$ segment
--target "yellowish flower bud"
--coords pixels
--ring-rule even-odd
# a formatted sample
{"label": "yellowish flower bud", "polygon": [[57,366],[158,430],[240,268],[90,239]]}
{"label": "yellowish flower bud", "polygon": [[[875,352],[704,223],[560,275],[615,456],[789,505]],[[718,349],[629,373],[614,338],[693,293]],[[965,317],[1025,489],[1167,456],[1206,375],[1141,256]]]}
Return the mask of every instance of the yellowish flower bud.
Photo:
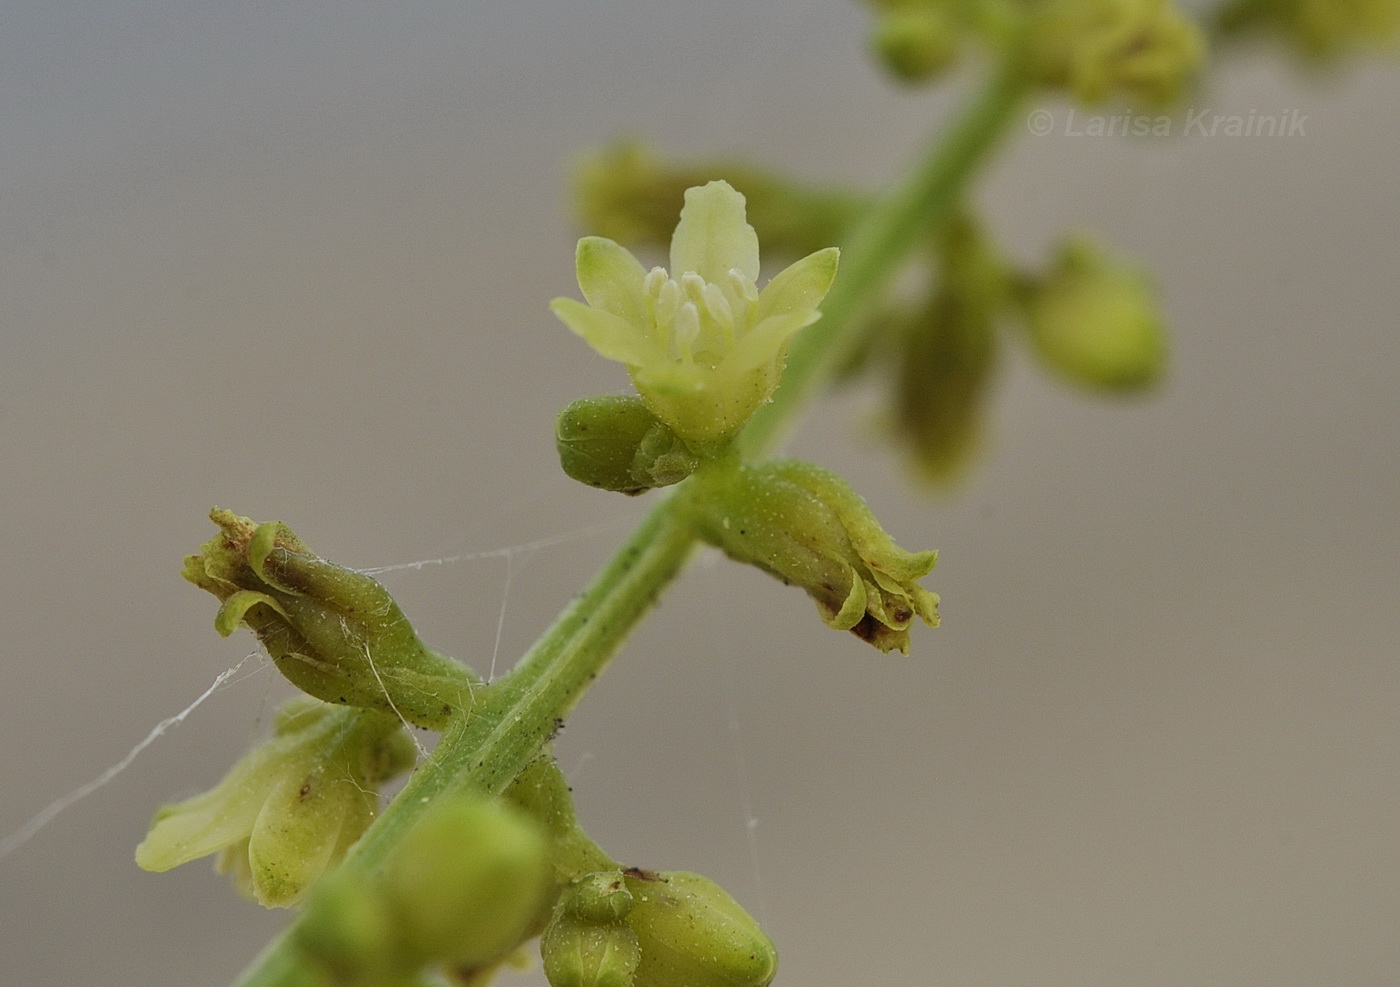
{"label": "yellowish flower bud", "polygon": [[337,983],[358,984],[377,976],[394,974],[398,953],[394,922],[384,897],[373,880],[358,874],[349,874],[342,868],[330,874],[315,889],[300,921],[294,926],[298,945],[321,964]]}
{"label": "yellowish flower bud", "polygon": [[686,872],[652,873],[633,869],[626,872],[626,880],[635,902],[626,919],[640,944],[641,958],[635,974],[635,987],[767,987],[777,972],[777,954],[773,945],[754,920],[717,884],[698,874]]}
{"label": "yellowish flower bud", "polygon": [[540,929],[549,876],[548,841],[541,826],[518,808],[473,792],[440,798],[406,836],[384,868],[383,889],[393,911],[404,955],[421,963],[440,962],[469,971],[500,963],[520,944]]}
{"label": "yellowish flower bud", "polygon": [[1333,59],[1355,50],[1370,48],[1393,48],[1400,33],[1400,0],[1236,0],[1216,18],[1225,36],[1258,32],[1269,32],[1279,34],[1305,56],[1322,60]]}
{"label": "yellowish flower bud", "polygon": [[1204,56],[1204,41],[1193,21],[1179,10],[1173,0],[1046,0],[1033,8],[1029,39],[1029,68],[1036,80],[1045,85],[1068,89],[1077,99],[1092,104],[1120,93],[1143,104],[1165,104],[1175,101],[1192,81]]}
{"label": "yellowish flower bud", "polygon": [[912,83],[921,82],[945,70],[955,61],[961,41],[961,29],[946,2],[935,2],[896,6],[878,16],[872,35],[872,44],[877,55],[888,70],[902,81]]}
{"label": "yellowish flower bud", "polygon": [[1161,318],[1152,290],[1142,274],[1115,260],[1091,242],[1081,239],[1064,244],[1054,268],[1040,281],[1032,286],[1025,301],[1026,326],[1036,351],[1046,364],[1068,379],[1087,388],[1109,391],[1131,391],[1153,384],[1162,374],[1166,360],[1165,336]]}

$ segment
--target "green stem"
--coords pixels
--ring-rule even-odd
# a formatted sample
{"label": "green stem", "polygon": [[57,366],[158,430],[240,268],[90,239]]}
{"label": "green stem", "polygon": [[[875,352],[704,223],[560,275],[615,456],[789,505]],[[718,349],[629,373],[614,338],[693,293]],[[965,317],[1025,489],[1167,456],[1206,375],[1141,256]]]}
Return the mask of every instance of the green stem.
{"label": "green stem", "polygon": [[822,386],[851,356],[861,341],[859,330],[863,316],[882,295],[914,245],[948,220],[960,203],[972,174],[991,154],[1021,104],[1027,86],[1017,58],[1010,58],[951,129],[932,144],[931,150],[902,187],[878,203],[842,248],[839,277],[821,304],[822,319],[797,335],[789,352],[783,379],[773,401],[755,415],[740,438],[745,452],[756,456],[772,448]]}
{"label": "green stem", "polygon": [[[666,496],[582,594],[569,605],[506,678],[488,688],[470,717],[448,728],[435,751],[355,847],[342,866],[365,873],[375,870],[437,795],[471,784],[488,793],[501,793],[538,754],[591,681],[606,667],[632,628],[685,563],[696,542],[682,498]],[[901,189],[870,213],[843,254],[841,277],[824,302],[822,320],[798,336],[802,343],[793,347],[778,397],[743,434],[745,450],[756,456],[774,446],[782,432],[859,341],[860,313],[882,292],[922,233],[946,219],[959,201],[976,166],[984,160],[1011,119],[1025,86],[1015,72],[1003,71],[991,83]],[[294,987],[309,982],[289,928],[244,973],[239,987]]]}

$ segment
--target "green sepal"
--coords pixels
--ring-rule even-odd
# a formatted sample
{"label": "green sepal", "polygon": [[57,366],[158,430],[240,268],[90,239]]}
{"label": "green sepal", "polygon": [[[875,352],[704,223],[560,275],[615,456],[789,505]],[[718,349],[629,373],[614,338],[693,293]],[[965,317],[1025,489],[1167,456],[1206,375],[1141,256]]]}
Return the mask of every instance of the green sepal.
{"label": "green sepal", "polygon": [[240,590],[227,597],[217,612],[214,621],[216,632],[222,637],[228,637],[242,624],[248,611],[255,606],[264,605],[286,619],[287,614],[277,600],[268,594],[253,590]]}
{"label": "green sepal", "polygon": [[545,973],[552,987],[633,987],[635,975],[642,958],[637,934],[625,922],[592,922],[567,914],[561,914],[547,927],[541,938],[540,949]]}

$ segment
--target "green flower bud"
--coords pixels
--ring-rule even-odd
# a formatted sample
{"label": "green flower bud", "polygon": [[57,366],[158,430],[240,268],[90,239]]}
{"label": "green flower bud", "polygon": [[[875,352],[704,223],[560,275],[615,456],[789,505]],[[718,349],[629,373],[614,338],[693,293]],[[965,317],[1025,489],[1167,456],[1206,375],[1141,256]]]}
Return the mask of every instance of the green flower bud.
{"label": "green flower bud", "polygon": [[702,875],[686,872],[652,873],[633,869],[626,872],[626,880],[636,902],[625,921],[636,934],[642,956],[635,975],[635,987],[764,987],[774,979],[777,967],[776,949],[757,924],[723,889]]}
{"label": "green flower bud", "polygon": [[548,839],[538,823],[514,807],[471,791],[442,798],[428,809],[393,854],[382,875],[382,887],[393,911],[403,953],[417,963],[440,962],[469,971],[497,964],[540,928],[548,884]]}
{"label": "green flower bud", "polygon": [[961,41],[960,26],[946,5],[938,2],[894,7],[878,16],[872,36],[872,45],[878,57],[890,72],[904,82],[913,83],[921,82],[945,70],[955,61]]}
{"label": "green flower bud", "polygon": [[293,927],[297,942],[306,953],[315,958],[337,983],[359,983],[396,972],[397,944],[393,916],[381,891],[370,878],[338,869],[319,883],[307,904],[302,919]]}
{"label": "green flower bud", "polygon": [[552,987],[631,987],[642,956],[637,935],[624,921],[632,909],[634,900],[622,871],[616,869],[585,875],[562,893],[551,921],[541,939],[541,952],[546,974]]}
{"label": "green flower bud", "polygon": [[1254,33],[1275,33],[1291,44],[1304,56],[1322,60],[1334,59],[1357,49],[1392,47],[1400,35],[1400,0],[1237,0],[1217,16],[1217,23],[1225,36]]}
{"label": "green flower bud", "polygon": [[978,445],[997,356],[996,321],[1011,297],[1011,280],[1005,262],[975,222],[964,215],[949,223],[940,236],[941,281],[931,297],[920,307],[897,322],[899,346],[893,420],[899,438],[909,446],[920,478],[942,485],[958,478]]}
{"label": "green flower bud", "polygon": [[185,561],[184,578],[224,601],[214,621],[218,632],[227,637],[242,623],[252,629],[284,675],[305,692],[327,702],[371,708],[404,717],[421,726],[441,730],[455,711],[469,707],[472,696],[467,670],[427,649],[384,587],[365,574],[329,563],[315,556],[283,523],[260,524],[217,508],[210,515],[222,532]]}
{"label": "green flower bud", "polygon": [[699,460],[670,429],[656,418],[639,397],[615,395],[580,399],[567,406],[557,420],[556,441],[562,467],[569,476],[591,486],[635,496],[653,488],[674,484],[692,473]]}
{"label": "green flower bud", "polygon": [[340,860],[377,814],[377,786],[412,762],[412,745],[396,719],[368,711],[344,709],[308,699],[293,702],[278,715],[276,735],[244,757],[213,790],[158,810],[146,839],[136,849],[136,863],[145,870],[162,871],[210,854],[219,854],[218,870],[229,873],[239,890],[266,907],[286,907],[300,900],[320,875]]}
{"label": "green flower bud", "polygon": [[1085,387],[1107,391],[1128,391],[1144,388],[1160,378],[1167,358],[1164,331],[1155,298],[1143,275],[1117,261],[1086,239],[1065,243],[1053,268],[1044,278],[1030,287],[1024,302],[1027,328],[1036,352],[1047,365],[1070,380]]}
{"label": "green flower bud", "polygon": [[1048,0],[1034,9],[1029,37],[1028,66],[1033,77],[1043,85],[1068,89],[1077,99],[1091,104],[1120,92],[1140,103],[1159,105],[1174,102],[1192,81],[1204,56],[1204,40],[1193,22],[1170,0]]}
{"label": "green flower bud", "polygon": [[882,651],[909,651],[908,628],[916,615],[930,626],[938,626],[937,596],[917,584],[935,566],[936,552],[909,553],[899,548],[883,530],[862,499],[840,477],[806,462],[785,460],[697,473],[687,489],[699,535],[738,561],[753,564],[809,592],[828,626],[851,631]]}

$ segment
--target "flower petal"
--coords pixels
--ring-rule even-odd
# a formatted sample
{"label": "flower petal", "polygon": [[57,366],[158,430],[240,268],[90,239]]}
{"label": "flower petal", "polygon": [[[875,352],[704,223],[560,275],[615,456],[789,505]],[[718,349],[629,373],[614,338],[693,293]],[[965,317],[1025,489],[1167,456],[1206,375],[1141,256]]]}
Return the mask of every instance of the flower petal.
{"label": "flower petal", "polygon": [[609,239],[593,236],[579,240],[576,253],[576,270],[579,285],[586,300],[593,307],[611,313],[634,325],[645,325],[648,319],[644,287],[646,269],[628,250]]}
{"label": "flower petal", "polygon": [[564,323],[602,356],[632,366],[640,366],[664,360],[664,355],[654,343],[646,337],[638,326],[602,309],[592,308],[574,299],[560,298],[551,302],[551,309]]}
{"label": "flower petal", "polygon": [[136,862],[143,870],[161,872],[215,852],[246,837],[261,808],[256,789],[256,770],[264,761],[254,756],[254,765],[241,765],[220,786],[178,803],[165,806],[158,812],[147,836],[136,850]]}
{"label": "flower petal", "polygon": [[764,288],[760,294],[754,310],[754,320],[758,324],[770,317],[792,313],[815,310],[829,290],[837,275],[839,248],[831,247],[813,253],[791,265],[774,277]]}
{"label": "flower petal", "polygon": [[814,310],[807,310],[771,317],[758,324],[738,340],[733,348],[717,369],[719,373],[727,375],[738,375],[766,365],[779,364],[789,340],[796,332],[820,319],[820,314]]}
{"label": "flower petal", "polygon": [[759,247],[756,233],[745,219],[745,198],[724,181],[713,181],[704,186],[686,190],[683,210],[671,244],[671,277],[677,279],[687,272],[697,273],[706,281],[723,286],[728,284],[728,270],[737,269],[751,280],[757,278],[759,270]]}

